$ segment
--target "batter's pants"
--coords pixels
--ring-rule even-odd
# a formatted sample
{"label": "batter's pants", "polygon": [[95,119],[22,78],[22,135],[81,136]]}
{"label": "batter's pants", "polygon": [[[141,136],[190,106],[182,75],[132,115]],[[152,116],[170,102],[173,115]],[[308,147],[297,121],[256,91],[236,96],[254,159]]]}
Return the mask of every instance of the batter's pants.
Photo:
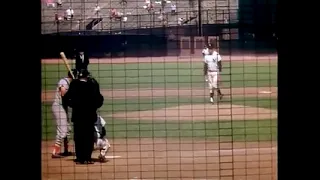
{"label": "batter's pants", "polygon": [[70,118],[68,118],[68,115],[66,111],[61,104],[54,102],[52,106],[52,110],[56,124],[56,145],[62,146],[61,145],[62,143],[64,138],[69,137],[71,132]]}
{"label": "batter's pants", "polygon": [[217,71],[213,72],[209,71],[207,73],[208,82],[210,91],[211,90],[218,88],[218,80],[219,72]]}

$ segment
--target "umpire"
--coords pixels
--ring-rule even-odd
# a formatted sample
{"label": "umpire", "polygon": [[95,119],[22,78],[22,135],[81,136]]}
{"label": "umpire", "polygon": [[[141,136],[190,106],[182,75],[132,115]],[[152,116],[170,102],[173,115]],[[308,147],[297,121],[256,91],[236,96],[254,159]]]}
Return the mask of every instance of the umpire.
{"label": "umpire", "polygon": [[72,109],[72,116],[71,120],[74,126],[74,138],[76,158],[75,162],[78,164],[93,164],[91,157],[94,146],[94,134],[95,130],[94,125],[97,119],[97,109],[101,107],[103,103],[104,99],[100,92],[100,90],[98,82],[89,76],[88,70],[82,69],[79,73],[78,78],[70,83],[69,91],[64,96],[65,101]]}

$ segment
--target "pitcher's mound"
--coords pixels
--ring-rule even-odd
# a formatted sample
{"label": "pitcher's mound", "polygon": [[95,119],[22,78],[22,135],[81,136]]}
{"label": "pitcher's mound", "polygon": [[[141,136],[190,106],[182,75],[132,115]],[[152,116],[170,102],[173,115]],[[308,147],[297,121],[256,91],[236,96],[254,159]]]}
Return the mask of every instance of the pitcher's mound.
{"label": "pitcher's mound", "polygon": [[175,120],[198,121],[202,121],[235,120],[249,120],[272,119],[277,118],[277,111],[263,108],[259,108],[253,107],[228,104],[210,105],[212,104],[198,104],[194,105],[186,105],[155,110],[127,112],[128,113],[118,113],[111,115],[108,117],[119,118],[137,120],[170,120],[177,121]]}

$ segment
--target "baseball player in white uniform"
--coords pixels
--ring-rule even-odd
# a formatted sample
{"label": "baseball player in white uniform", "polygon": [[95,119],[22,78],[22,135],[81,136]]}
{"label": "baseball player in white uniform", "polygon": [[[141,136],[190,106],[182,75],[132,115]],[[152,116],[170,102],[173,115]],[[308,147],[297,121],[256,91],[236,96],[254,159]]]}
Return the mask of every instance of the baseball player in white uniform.
{"label": "baseball player in white uniform", "polygon": [[106,155],[106,154],[111,146],[108,140],[105,136],[106,136],[106,131],[105,127],[106,123],[104,119],[100,116],[98,114],[97,120],[95,124],[95,131],[96,129],[95,140],[96,146],[99,148],[100,152],[98,158],[101,161],[105,161]]}
{"label": "baseball player in white uniform", "polygon": [[223,95],[219,87],[219,73],[220,73],[222,69],[221,56],[215,51],[214,51],[212,46],[209,46],[209,54],[205,56],[204,61],[207,67],[207,73],[208,81],[210,92],[210,102],[213,103],[214,103],[214,90],[217,90],[218,96],[220,100],[222,99]]}
{"label": "baseball player in white uniform", "polygon": [[[72,80],[72,76],[70,72],[68,72],[68,77],[60,79],[57,86],[55,94],[54,101],[52,105],[52,110],[55,122],[56,122],[56,138],[52,153],[52,158],[60,158],[64,156],[66,156],[73,155],[68,150],[68,137],[70,136],[71,128],[70,123],[70,119],[68,116],[68,107],[64,105],[62,98],[65,95],[69,88],[69,86]],[[64,151],[62,154],[60,151],[62,143],[63,142],[64,144]],[[73,73],[75,77],[77,73],[74,69]]]}
{"label": "baseball player in white uniform", "polygon": [[[209,50],[207,46],[205,44],[203,51],[202,49],[203,61],[206,61],[204,60],[205,56],[209,54]],[[204,73],[206,83],[208,80],[207,73],[207,69],[206,71],[207,67],[206,68],[207,64],[205,63],[204,63]]]}

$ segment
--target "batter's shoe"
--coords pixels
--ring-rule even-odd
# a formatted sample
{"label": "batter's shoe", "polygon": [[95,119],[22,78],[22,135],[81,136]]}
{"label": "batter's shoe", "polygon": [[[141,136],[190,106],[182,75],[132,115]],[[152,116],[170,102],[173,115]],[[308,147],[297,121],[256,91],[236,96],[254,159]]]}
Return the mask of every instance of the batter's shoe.
{"label": "batter's shoe", "polygon": [[61,156],[60,151],[60,147],[58,145],[54,145],[53,150],[51,157],[54,158],[61,158],[64,156]]}
{"label": "batter's shoe", "polygon": [[62,158],[65,157],[59,154],[52,154],[51,157],[54,158]]}
{"label": "batter's shoe", "polygon": [[214,101],[212,97],[211,96],[210,101],[213,105],[214,103]]}

